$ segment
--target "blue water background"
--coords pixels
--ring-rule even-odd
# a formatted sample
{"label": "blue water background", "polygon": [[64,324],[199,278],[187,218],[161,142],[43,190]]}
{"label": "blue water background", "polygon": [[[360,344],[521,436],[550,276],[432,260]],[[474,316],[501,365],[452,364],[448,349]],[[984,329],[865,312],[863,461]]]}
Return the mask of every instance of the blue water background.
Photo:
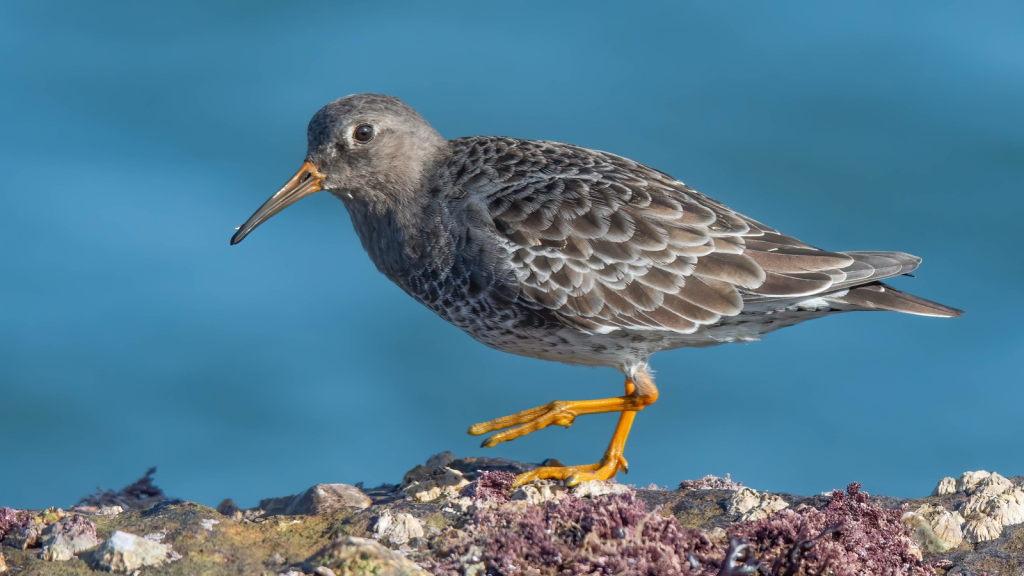
{"label": "blue water background", "polygon": [[96,487],[122,487],[156,464],[158,484],[172,495],[213,505],[229,496],[245,507],[322,482],[397,482],[408,468],[437,452],[584,463],[601,456],[616,416],[593,416],[488,450],[464,432],[470,424],[547,402],[618,395],[623,381],[615,371],[559,365],[491,351],[423,309],[377,272],[359,245],[342,204],[326,194],[303,200],[231,248],[229,236],[302,162],[309,116],[329,100],[355,92],[384,92],[404,98],[447,137],[487,133],[565,141],[621,154],[664,170],[730,206],[815,245],[838,250],[902,250],[925,258],[916,278],[896,279],[895,286],[968,311],[962,319],[944,320],[893,314],[847,314],[786,329],[760,343],[668,352],[654,357],[662,399],[638,417],[626,451],[633,471],[619,480],[673,486],[683,479],[725,473],[758,489],[814,494],[860,480],[869,493],[925,496],[941,477],[977,468],[1024,475],[1022,263],[1024,170],[1024,10],[1020,3],[856,2],[485,3],[481,2],[0,2],[0,430],[0,506],[67,506]]}

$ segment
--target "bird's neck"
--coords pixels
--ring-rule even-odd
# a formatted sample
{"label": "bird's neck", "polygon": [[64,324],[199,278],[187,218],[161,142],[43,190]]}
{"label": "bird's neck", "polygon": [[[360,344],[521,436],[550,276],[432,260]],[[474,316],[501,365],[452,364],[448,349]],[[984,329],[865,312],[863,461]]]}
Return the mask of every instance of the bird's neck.
{"label": "bird's neck", "polygon": [[339,197],[345,202],[356,232],[365,250],[378,269],[391,280],[411,293],[414,287],[409,285],[411,273],[445,274],[450,265],[446,263],[454,245],[452,218],[447,212],[445,204],[432,201],[429,191],[386,202],[368,201],[368,196]]}

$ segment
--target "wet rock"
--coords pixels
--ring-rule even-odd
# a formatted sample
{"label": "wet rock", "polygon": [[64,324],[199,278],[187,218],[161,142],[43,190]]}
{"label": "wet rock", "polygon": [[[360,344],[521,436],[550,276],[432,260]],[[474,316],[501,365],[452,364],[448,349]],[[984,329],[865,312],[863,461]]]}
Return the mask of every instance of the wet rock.
{"label": "wet rock", "polygon": [[941,506],[928,504],[913,512],[907,512],[902,519],[913,531],[912,536],[924,552],[944,552],[959,546],[963,539],[963,532],[961,527],[964,523],[963,517],[958,513]]}
{"label": "wet rock", "polygon": [[327,567],[337,574],[349,576],[429,576],[429,574],[400,553],[390,550],[374,540],[349,536],[341,536],[336,539],[313,555],[305,564],[312,571],[312,567]]}
{"label": "wet rock", "polygon": [[385,509],[377,518],[373,530],[375,539],[385,541],[396,546],[404,544],[415,538],[422,538],[425,534],[422,524],[417,518],[407,513],[392,514],[390,510]]}
{"label": "wet rock", "polygon": [[352,507],[362,509],[368,508],[372,503],[371,499],[356,487],[345,484],[318,484],[297,495],[285,497],[266,499],[260,502],[259,508],[263,510],[266,516],[279,515],[314,515],[327,514],[346,507]]}
{"label": "wet rock", "polygon": [[41,558],[48,561],[66,561],[72,559],[79,553],[98,546],[101,542],[97,537],[95,524],[84,516],[73,515],[49,526],[42,533],[41,542],[43,548]]}
{"label": "wet rock", "polygon": [[109,571],[129,573],[144,567],[161,565],[172,559],[170,546],[139,537],[133,534],[120,531],[116,531],[92,554],[91,563],[94,569]]}
{"label": "wet rock", "polygon": [[457,497],[460,491],[470,483],[461,472],[450,468],[438,468],[420,480],[411,483],[403,488],[404,493],[409,497],[419,502],[429,502],[442,497],[450,498]]}

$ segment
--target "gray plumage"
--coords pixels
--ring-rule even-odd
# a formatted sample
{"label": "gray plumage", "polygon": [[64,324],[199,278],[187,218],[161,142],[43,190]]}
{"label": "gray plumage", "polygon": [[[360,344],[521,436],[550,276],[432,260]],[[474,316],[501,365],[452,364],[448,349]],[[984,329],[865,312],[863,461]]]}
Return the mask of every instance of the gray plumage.
{"label": "gray plumage", "polygon": [[[380,271],[422,304],[484,344],[511,353],[578,364],[612,366],[630,375],[645,367],[650,354],[667,349],[757,340],[773,330],[836,312],[884,310],[945,317],[961,315],[961,311],[900,292],[880,280],[913,271],[922,260],[900,252],[831,252],[813,247],[736,212],[666,174],[623,157],[568,144],[499,137],[470,137],[446,140],[412,109],[393,96],[358,94],[327,104],[310,121],[307,160],[323,174],[322,187],[344,201],[363,246]],[[372,125],[375,134],[368,143],[356,142],[352,131],[360,125]]]}

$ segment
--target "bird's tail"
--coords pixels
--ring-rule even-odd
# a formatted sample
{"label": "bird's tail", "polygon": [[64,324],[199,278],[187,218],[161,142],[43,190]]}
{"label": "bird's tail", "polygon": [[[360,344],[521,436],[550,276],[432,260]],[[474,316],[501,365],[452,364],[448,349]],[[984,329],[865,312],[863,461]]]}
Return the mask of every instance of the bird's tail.
{"label": "bird's tail", "polygon": [[958,317],[962,315],[963,311],[921,298],[898,290],[881,282],[874,282],[851,288],[844,296],[832,296],[827,299],[855,306],[861,310],[877,310],[890,311],[936,317]]}

